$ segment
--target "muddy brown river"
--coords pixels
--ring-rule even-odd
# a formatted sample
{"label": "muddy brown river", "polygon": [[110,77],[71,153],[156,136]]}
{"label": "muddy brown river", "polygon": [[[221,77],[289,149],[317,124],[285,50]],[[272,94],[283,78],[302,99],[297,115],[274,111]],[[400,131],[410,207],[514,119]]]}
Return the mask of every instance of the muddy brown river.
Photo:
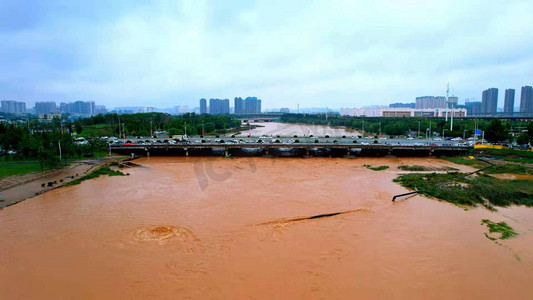
{"label": "muddy brown river", "polygon": [[[452,164],[441,160],[422,158],[361,158],[355,159],[301,158],[218,158],[152,157],[135,160],[144,167],[127,169],[131,176],[97,178],[75,186],[58,189],[0,210],[0,299],[400,299],[532,299],[533,292],[533,209],[522,207],[500,208],[496,213],[480,208],[463,209],[447,203],[415,195],[392,203],[392,196],[407,190],[391,181],[398,175],[397,166],[401,163],[441,167]],[[496,243],[485,237],[486,227],[480,223],[484,217],[496,222],[505,221],[517,231],[518,237]],[[374,171],[364,168],[364,164],[391,166],[387,171]],[[313,215],[341,213],[322,218],[307,218]],[[465,170],[469,167],[452,165]]]}

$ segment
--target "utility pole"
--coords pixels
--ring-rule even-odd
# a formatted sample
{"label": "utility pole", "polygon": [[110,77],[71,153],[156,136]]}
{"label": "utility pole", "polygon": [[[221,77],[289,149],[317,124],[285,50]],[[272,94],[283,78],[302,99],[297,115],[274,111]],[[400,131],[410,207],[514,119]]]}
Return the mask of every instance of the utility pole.
{"label": "utility pole", "polygon": [[60,140],[58,141],[59,153],[59,157],[60,163],[62,158],[62,153],[61,149]]}
{"label": "utility pole", "polygon": [[421,121],[418,121],[418,129],[417,138],[421,137],[420,136],[420,131]]}
{"label": "utility pole", "polygon": [[364,138],[364,121],[362,121],[362,135]]}
{"label": "utility pole", "polygon": [[451,120],[450,127],[450,131],[453,131],[453,124],[454,112],[454,108],[453,104],[454,105],[452,101],[451,114]]}
{"label": "utility pole", "polygon": [[121,129],[120,115],[118,115],[118,119],[119,133],[119,138],[122,138]]}
{"label": "utility pole", "polygon": [[381,122],[379,122],[379,137],[380,139],[382,134],[381,131]]}
{"label": "utility pole", "polygon": [[448,81],[448,85],[446,87],[446,101],[445,103],[446,107],[444,111],[445,111],[446,117],[446,122],[448,122],[448,106],[450,102],[450,97],[448,96],[450,92],[450,84]]}
{"label": "utility pole", "polygon": [[430,139],[432,135],[431,128],[431,122],[432,124],[431,120],[431,116],[429,119],[429,135]]}

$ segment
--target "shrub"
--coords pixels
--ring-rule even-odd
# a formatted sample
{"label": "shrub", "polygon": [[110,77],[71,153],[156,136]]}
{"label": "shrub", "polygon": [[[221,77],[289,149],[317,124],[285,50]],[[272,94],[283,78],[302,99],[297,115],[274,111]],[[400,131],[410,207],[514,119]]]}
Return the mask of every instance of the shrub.
{"label": "shrub", "polygon": [[344,135],[342,135],[342,138],[346,138],[346,136]]}
{"label": "shrub", "polygon": [[48,182],[48,184],[46,185],[50,186],[48,187],[53,186],[53,182]]}
{"label": "shrub", "polygon": [[201,142],[202,143],[206,143],[206,140],[202,139]]}
{"label": "shrub", "polygon": [[325,138],[329,138],[330,136],[329,135],[325,135]]}
{"label": "shrub", "polygon": [[356,142],[357,144],[357,140],[353,140],[354,145]]}
{"label": "shrub", "polygon": [[379,143],[378,140],[374,140],[374,144],[378,144]]}
{"label": "shrub", "polygon": [[233,135],[231,135],[232,138],[236,138],[235,137],[234,133]]}
{"label": "shrub", "polygon": [[336,140],[334,140],[333,143],[338,143],[338,141]]}
{"label": "shrub", "polygon": [[45,187],[46,185],[46,183],[42,183],[41,186],[41,187]]}
{"label": "shrub", "polygon": [[316,139],[315,138],[314,143],[319,143],[319,141],[320,140]]}
{"label": "shrub", "polygon": [[297,135],[292,136],[295,138],[297,138]]}
{"label": "shrub", "polygon": [[63,181],[63,179],[60,179],[61,184]]}
{"label": "shrub", "polygon": [[281,143],[279,139],[277,139],[273,142],[276,143]]}
{"label": "shrub", "polygon": [[295,143],[299,143],[299,140],[297,139],[293,142]]}

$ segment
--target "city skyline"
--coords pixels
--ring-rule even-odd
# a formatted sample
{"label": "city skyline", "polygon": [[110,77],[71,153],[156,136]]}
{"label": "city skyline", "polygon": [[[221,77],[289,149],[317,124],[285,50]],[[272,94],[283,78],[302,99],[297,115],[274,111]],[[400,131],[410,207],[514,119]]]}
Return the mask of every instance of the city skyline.
{"label": "city skyline", "polygon": [[483,1],[379,2],[295,1],[290,2],[236,1],[230,3],[211,1],[153,1],[148,4],[125,1],[98,1],[70,3],[61,1],[27,1],[24,6],[13,0],[5,0],[0,5],[0,9],[9,13],[0,21],[3,44],[0,65],[4,71],[0,76],[0,99],[24,100],[29,106],[38,101],[92,101],[111,107],[151,105],[161,107],[180,105],[197,106],[200,98],[233,99],[234,95],[256,95],[264,100],[264,109],[301,106],[314,107],[340,107],[409,102],[420,95],[445,95],[446,83],[450,83],[450,95],[480,100],[480,92],[490,86],[518,90],[525,85],[530,85],[533,77],[533,23],[528,21],[533,3],[526,1],[489,2]]}

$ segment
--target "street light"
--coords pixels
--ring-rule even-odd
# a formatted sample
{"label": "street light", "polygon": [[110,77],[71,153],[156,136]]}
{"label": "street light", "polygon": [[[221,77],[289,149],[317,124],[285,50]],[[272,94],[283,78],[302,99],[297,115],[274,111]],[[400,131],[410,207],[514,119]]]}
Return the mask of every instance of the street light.
{"label": "street light", "polygon": [[467,131],[469,130],[465,129],[463,131],[463,140],[465,140],[465,135],[466,131]]}
{"label": "street light", "polygon": [[444,132],[448,129],[443,129],[442,136],[443,141],[445,139]]}

